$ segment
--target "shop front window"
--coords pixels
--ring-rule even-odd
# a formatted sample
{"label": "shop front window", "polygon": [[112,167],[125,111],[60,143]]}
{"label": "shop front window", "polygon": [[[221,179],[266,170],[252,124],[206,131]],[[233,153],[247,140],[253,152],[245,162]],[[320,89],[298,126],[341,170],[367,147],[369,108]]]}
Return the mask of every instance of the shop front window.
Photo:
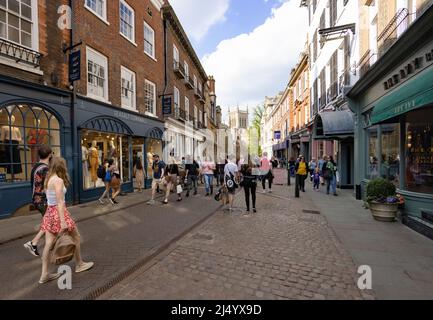
{"label": "shop front window", "polygon": [[39,160],[38,152],[41,145],[49,145],[57,156],[61,156],[60,139],[60,129],[58,120],[49,112],[43,108],[31,105],[11,105],[0,109],[0,184],[7,183],[30,181],[32,168]]}
{"label": "shop front window", "polygon": [[381,176],[389,180],[399,187],[399,150],[400,128],[399,124],[389,124],[381,126],[381,143],[382,141],[381,150]]}
{"label": "shop front window", "polygon": [[433,194],[433,110],[431,107],[428,109],[423,109],[408,113],[406,117],[406,148],[405,152],[406,158],[406,190],[420,193]]}
{"label": "shop front window", "polygon": [[378,128],[379,127],[375,126],[367,129],[368,141],[368,157],[367,178],[369,179],[373,179],[378,177],[379,175],[379,160],[377,155],[378,137]]}
{"label": "shop front window", "polygon": [[123,135],[84,130],[82,133],[81,141],[82,145],[82,161],[83,183],[83,189],[86,190],[102,187],[104,187],[104,183],[100,177],[98,177],[98,167],[103,164],[105,160],[113,160],[113,164],[117,167],[123,183],[129,182],[130,172],[130,166],[129,161],[130,157],[129,148],[128,137]]}

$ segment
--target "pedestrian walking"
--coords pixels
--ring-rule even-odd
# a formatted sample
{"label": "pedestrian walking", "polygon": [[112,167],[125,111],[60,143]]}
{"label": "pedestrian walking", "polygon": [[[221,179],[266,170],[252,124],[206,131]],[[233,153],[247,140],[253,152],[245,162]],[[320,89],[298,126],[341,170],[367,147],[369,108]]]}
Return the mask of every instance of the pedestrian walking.
{"label": "pedestrian walking", "polygon": [[110,203],[114,204],[111,199],[110,194],[110,183],[111,179],[110,178],[107,182],[107,173],[109,166],[109,161],[104,159],[104,163],[98,167],[97,174],[98,178],[99,178],[103,181],[105,188],[104,192],[98,200],[101,204],[105,204],[104,199],[105,198],[107,198]]}
{"label": "pedestrian walking", "polygon": [[305,157],[301,156],[300,157],[299,163],[298,161],[295,168],[296,172],[297,177],[298,175],[299,186],[298,186],[301,191],[304,192],[305,192],[305,181],[307,178],[309,170],[308,165],[305,161]]}
{"label": "pedestrian walking", "polygon": [[178,196],[177,202],[178,200],[178,202],[182,201],[182,191],[180,187],[179,189],[180,183],[179,179],[180,175],[179,166],[174,158],[172,158],[169,162],[169,164],[166,170],[164,180],[165,178],[165,183],[167,187],[166,191],[166,195],[165,199],[163,203],[168,204],[170,194],[173,188],[174,188],[174,192],[176,192]]}
{"label": "pedestrian walking", "polygon": [[313,190],[318,191],[319,191],[320,185],[320,180],[321,176],[319,168],[320,167],[316,167],[313,176]]}
{"label": "pedestrian walking", "polygon": [[41,226],[46,235],[46,239],[42,257],[42,270],[39,282],[41,284],[54,280],[60,277],[60,273],[49,273],[50,261],[49,263],[50,250],[58,234],[62,232],[69,232],[75,244],[75,252],[74,252],[76,267],[74,272],[79,273],[89,270],[94,266],[94,262],[84,262],[81,255],[80,236],[76,225],[66,207],[65,200],[65,195],[70,184],[70,180],[65,159],[58,157],[54,157],[51,162],[45,183],[45,187],[48,207],[43,219]]}
{"label": "pedestrian walking", "polygon": [[257,180],[257,176],[253,175],[253,166],[250,164],[245,164],[244,166],[243,164],[241,171],[242,179],[240,183],[240,186],[244,188],[245,198],[247,210],[247,213],[251,212],[250,211],[250,193],[251,195],[253,211],[255,213],[257,212],[256,207],[256,200]]}
{"label": "pedestrian walking", "polygon": [[268,180],[269,187],[269,191],[271,194],[272,190],[272,185],[273,179],[272,166],[269,160],[268,159],[268,154],[265,152],[260,162],[261,180],[263,189],[263,193],[266,193],[266,180]]}
{"label": "pedestrian walking", "polygon": [[204,176],[205,186],[206,196],[213,195],[213,183],[214,171],[216,167],[214,162],[212,161],[211,161],[210,157],[206,157],[205,161],[202,164],[202,175]]}
{"label": "pedestrian walking", "polygon": [[279,165],[279,161],[278,160],[274,155],[271,159],[272,170],[273,169],[279,168],[278,167]]}
{"label": "pedestrian walking", "polygon": [[197,160],[197,162],[199,166],[199,178],[198,180],[200,184],[204,184],[202,170],[202,161],[200,157],[198,155]]}
{"label": "pedestrian walking", "polygon": [[315,171],[315,170],[317,166],[317,162],[315,158],[312,158],[308,165],[309,166],[310,176],[310,181],[313,182],[313,178]]}
{"label": "pedestrian walking", "polygon": [[107,173],[106,176],[106,180],[109,184],[109,188],[113,189],[112,190],[112,195],[109,201],[113,204],[118,204],[117,200],[116,199],[119,194],[120,194],[121,190],[121,178],[119,169],[116,164],[115,165],[114,159],[110,159],[108,165]]}
{"label": "pedestrian walking", "polygon": [[165,166],[164,162],[160,159],[159,155],[155,154],[153,157],[152,170],[153,174],[152,187],[152,193],[151,200],[146,203],[150,205],[155,205],[155,196],[159,187],[159,186],[162,182],[162,178],[164,177],[165,171]]}
{"label": "pedestrian walking", "polygon": [[228,161],[224,169],[224,183],[228,191],[229,203],[229,211],[232,212],[233,208],[234,200],[236,192],[236,188],[238,187],[237,183],[238,173],[238,168],[235,162],[236,161],[235,156],[230,156],[229,158],[228,156]]}
{"label": "pedestrian walking", "polygon": [[217,185],[220,186],[224,185],[224,168],[226,164],[226,162],[224,158],[222,157],[221,156],[216,167],[217,179]]}
{"label": "pedestrian walking", "polygon": [[323,173],[323,167],[326,161],[326,156],[322,154],[322,155],[319,160],[318,163],[319,170],[321,174],[320,182],[322,186],[323,185],[325,184],[325,180],[322,173]]}
{"label": "pedestrian walking", "polygon": [[332,188],[333,195],[336,196],[338,195],[336,191],[336,177],[337,165],[332,156],[328,156],[326,161],[323,167],[323,175],[326,181],[326,186],[328,196],[329,195]]}
{"label": "pedestrian walking", "polygon": [[[49,170],[49,165],[53,155],[52,149],[49,146],[43,145],[38,149],[39,162],[35,164],[32,170],[31,175],[32,197],[32,204],[41,214],[43,218],[48,207],[47,203],[47,199],[44,186],[45,184],[45,180]],[[44,231],[40,230],[34,238],[30,241],[24,244],[24,247],[34,256],[39,256],[38,247],[38,243],[44,235]]]}
{"label": "pedestrian walking", "polygon": [[295,170],[296,162],[294,158],[295,157],[291,157],[289,161],[289,162],[288,166],[289,165],[290,174],[293,178],[294,177],[296,173]]}
{"label": "pedestrian walking", "polygon": [[142,193],[144,186],[144,176],[145,176],[143,167],[142,163],[141,158],[138,158],[137,162],[134,168],[134,174],[136,181],[138,189],[138,192]]}
{"label": "pedestrian walking", "polygon": [[199,166],[197,162],[190,156],[187,157],[188,160],[186,166],[186,177],[187,181],[186,186],[187,184],[187,190],[186,197],[189,197],[190,195],[191,188],[195,189],[193,195],[197,195],[198,191],[198,182]]}

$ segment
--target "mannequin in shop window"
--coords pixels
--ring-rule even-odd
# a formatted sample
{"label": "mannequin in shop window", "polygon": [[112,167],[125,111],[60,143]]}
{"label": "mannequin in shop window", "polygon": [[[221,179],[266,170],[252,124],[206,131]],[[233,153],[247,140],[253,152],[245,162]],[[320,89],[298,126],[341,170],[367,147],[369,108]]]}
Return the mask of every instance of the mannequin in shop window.
{"label": "mannequin in shop window", "polygon": [[34,122],[35,128],[30,129],[27,136],[27,141],[31,151],[31,163],[34,164],[38,162],[38,152],[40,145],[45,144],[46,144],[46,137],[48,136],[48,132],[44,129],[40,129],[41,120],[35,118]]}
{"label": "mannequin in shop window", "polygon": [[90,181],[89,180],[89,150],[85,145],[83,140],[82,142],[82,169],[85,186],[86,190],[87,189]]}
{"label": "mannequin in shop window", "polygon": [[149,177],[153,177],[152,172],[153,161],[154,151],[153,147],[151,146],[148,153],[147,154],[147,166],[148,170],[147,175]]}
{"label": "mannequin in shop window", "polygon": [[99,152],[97,146],[97,141],[93,140],[95,141],[92,141],[92,145],[88,151],[88,156],[90,168],[91,181],[92,181],[95,187],[96,187],[96,182],[98,179],[97,174],[97,170],[99,163]]}
{"label": "mannequin in shop window", "polygon": [[19,128],[14,126],[15,121],[15,117],[12,115],[10,119],[10,125],[6,125],[1,128],[1,132],[0,139],[4,145],[4,161],[7,163],[6,168],[8,174],[18,174],[22,173],[21,157],[19,149],[19,145],[22,141],[22,137],[21,132]]}
{"label": "mannequin in shop window", "polygon": [[109,143],[108,154],[108,160],[113,159],[116,166],[118,166],[117,153],[117,151],[115,146],[114,141],[110,141]]}

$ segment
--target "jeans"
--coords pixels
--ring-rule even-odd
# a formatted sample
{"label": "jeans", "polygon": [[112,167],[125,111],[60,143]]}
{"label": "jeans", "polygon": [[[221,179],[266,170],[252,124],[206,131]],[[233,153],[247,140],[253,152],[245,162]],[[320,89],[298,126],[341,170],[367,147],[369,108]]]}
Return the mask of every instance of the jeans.
{"label": "jeans", "polygon": [[263,190],[266,190],[266,180],[268,180],[269,185],[269,189],[272,189],[272,184],[273,180],[271,171],[270,170],[267,174],[262,176],[261,178]]}
{"label": "jeans", "polygon": [[197,194],[198,184],[198,176],[196,175],[188,175],[187,180],[187,194],[189,194],[192,186],[194,189],[194,193]]}
{"label": "jeans", "polygon": [[256,183],[252,183],[252,184],[244,186],[245,198],[247,209],[249,212],[250,210],[250,192],[251,192],[253,208],[254,210],[256,207],[256,191],[257,185]]}
{"label": "jeans", "polygon": [[214,178],[213,174],[204,174],[205,185],[205,189],[207,194],[213,194],[213,178]]}
{"label": "jeans", "polygon": [[330,192],[331,187],[332,189],[333,194],[334,194],[338,193],[336,191],[336,176],[334,175],[333,174],[332,179],[328,179],[326,180],[327,186],[327,194],[331,193]]}

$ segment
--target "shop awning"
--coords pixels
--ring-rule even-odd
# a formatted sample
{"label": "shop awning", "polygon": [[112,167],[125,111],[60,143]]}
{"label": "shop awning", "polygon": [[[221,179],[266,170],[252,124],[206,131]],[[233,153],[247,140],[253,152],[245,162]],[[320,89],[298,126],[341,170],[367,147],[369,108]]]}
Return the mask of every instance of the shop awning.
{"label": "shop awning", "polygon": [[318,114],[315,120],[314,130],[314,134],[313,138],[317,140],[339,140],[344,139],[349,137],[353,137],[354,133],[354,114],[350,111],[329,111]]}
{"label": "shop awning", "polygon": [[403,84],[391,93],[383,97],[375,104],[371,118],[372,124],[377,124],[424,106],[433,102],[433,67],[428,70],[424,71],[410,80]]}

